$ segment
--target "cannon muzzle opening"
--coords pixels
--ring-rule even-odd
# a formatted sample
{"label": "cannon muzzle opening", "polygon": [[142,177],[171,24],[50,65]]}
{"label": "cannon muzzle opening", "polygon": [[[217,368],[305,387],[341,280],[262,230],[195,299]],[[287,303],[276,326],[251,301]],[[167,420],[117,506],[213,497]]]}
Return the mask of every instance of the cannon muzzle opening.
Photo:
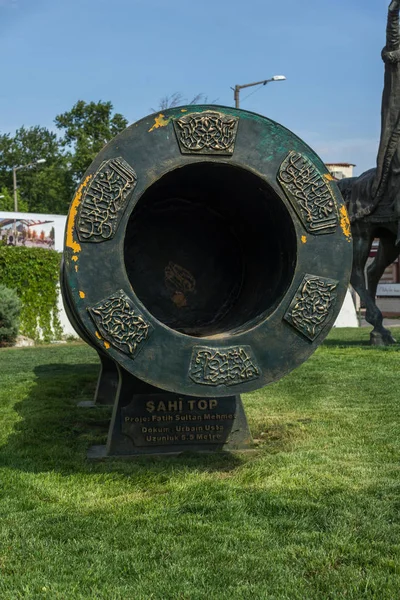
{"label": "cannon muzzle opening", "polygon": [[139,201],[128,222],[124,242],[124,260],[129,281],[138,298],[155,318],[170,328],[188,335],[200,337],[237,333],[252,327],[271,313],[284,295],[292,280],[296,262],[296,234],[290,215],[279,197],[269,185],[250,171],[234,165],[208,162],[200,162],[181,167],[167,173],[149,187]]}

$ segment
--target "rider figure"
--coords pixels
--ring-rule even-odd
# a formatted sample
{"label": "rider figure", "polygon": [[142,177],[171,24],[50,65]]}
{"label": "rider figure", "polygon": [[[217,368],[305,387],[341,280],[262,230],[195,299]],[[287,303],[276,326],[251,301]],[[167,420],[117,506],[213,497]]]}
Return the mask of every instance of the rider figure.
{"label": "rider figure", "polygon": [[[392,0],[389,7],[386,34],[386,45],[382,51],[382,58],[385,64],[384,88],[382,98],[382,107],[381,136],[377,159],[377,168],[372,187],[372,194],[375,208],[383,196],[394,206],[396,217],[400,218],[400,31],[399,22],[400,0]],[[400,220],[399,225],[396,244],[400,243]]]}

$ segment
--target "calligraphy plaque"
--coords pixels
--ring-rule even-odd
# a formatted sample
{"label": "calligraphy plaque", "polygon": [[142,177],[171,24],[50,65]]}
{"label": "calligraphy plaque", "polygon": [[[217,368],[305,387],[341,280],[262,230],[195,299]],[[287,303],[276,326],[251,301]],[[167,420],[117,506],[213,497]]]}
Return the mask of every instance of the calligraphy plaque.
{"label": "calligraphy plaque", "polygon": [[109,240],[114,236],[126,206],[128,195],[135,188],[137,181],[136,173],[128,163],[120,157],[103,162],[88,186],[85,190],[79,212],[76,228],[79,239],[83,242],[101,242]]}
{"label": "calligraphy plaque", "polygon": [[198,346],[193,349],[191,362],[189,372],[191,379],[196,383],[214,386],[221,385],[225,385],[229,386],[247,382],[260,377],[260,371],[256,363],[255,359],[249,346],[236,346],[224,348],[213,348]]}
{"label": "calligraphy plaque", "polygon": [[93,306],[88,308],[88,310],[99,331],[101,336],[115,347],[125,353],[135,357],[141,349],[148,338],[153,329],[152,325],[148,323],[140,312],[123,290],[120,290]]}
{"label": "calligraphy plaque", "polygon": [[281,164],[278,176],[278,180],[301,220],[306,230],[312,234],[328,234],[334,232],[338,223],[338,216],[336,202],[329,184],[311,161],[305,156],[292,150]]}
{"label": "calligraphy plaque", "polygon": [[306,274],[294,297],[284,317],[284,319],[311,341],[314,341],[328,321],[331,314],[331,310],[336,302],[336,289],[339,283],[338,281],[326,278]]}
{"label": "calligraphy plaque", "polygon": [[174,127],[180,149],[183,154],[206,154],[229,155],[233,154],[238,125],[239,118],[231,115],[226,115],[219,112],[206,111],[201,113],[191,113],[174,120]]}

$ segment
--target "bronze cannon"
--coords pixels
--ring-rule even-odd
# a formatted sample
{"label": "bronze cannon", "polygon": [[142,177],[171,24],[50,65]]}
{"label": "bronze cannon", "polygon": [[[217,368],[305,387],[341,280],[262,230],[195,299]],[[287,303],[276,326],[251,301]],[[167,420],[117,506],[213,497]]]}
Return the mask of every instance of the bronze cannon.
{"label": "bronze cannon", "polygon": [[142,119],[118,135],[100,152],[83,177],[72,202],[67,221],[61,282],[65,305],[78,334],[98,352],[104,368],[99,380],[101,401],[115,404],[106,449],[97,454],[131,456],[142,454],[241,449],[251,447],[251,439],[239,394],[250,392],[279,379],[306,360],[326,337],[339,311],[347,289],[352,259],[352,242],[347,215],[341,195],[322,161],[305,143],[287,129],[263,116],[233,108],[204,105],[174,108]]}

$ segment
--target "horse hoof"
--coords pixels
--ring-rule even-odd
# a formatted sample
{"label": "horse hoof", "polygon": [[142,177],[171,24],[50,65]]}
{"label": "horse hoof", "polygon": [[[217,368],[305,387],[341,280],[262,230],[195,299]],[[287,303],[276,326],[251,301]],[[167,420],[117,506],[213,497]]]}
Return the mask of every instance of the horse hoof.
{"label": "horse hoof", "polygon": [[372,331],[370,334],[370,344],[374,346],[386,346],[391,345],[396,343],[396,341],[391,334],[389,330],[383,333],[377,332]]}

